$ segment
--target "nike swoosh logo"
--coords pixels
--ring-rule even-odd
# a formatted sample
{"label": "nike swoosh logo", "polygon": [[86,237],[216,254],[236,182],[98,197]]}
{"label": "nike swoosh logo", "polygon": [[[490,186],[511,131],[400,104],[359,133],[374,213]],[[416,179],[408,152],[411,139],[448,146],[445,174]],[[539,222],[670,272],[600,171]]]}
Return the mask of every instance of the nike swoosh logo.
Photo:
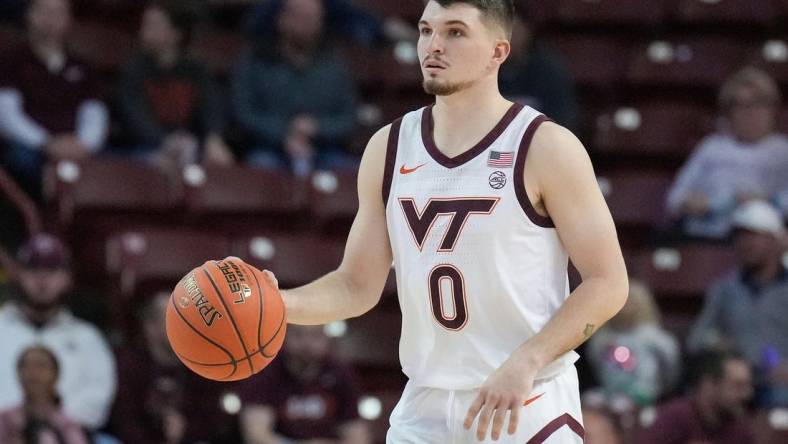
{"label": "nike swoosh logo", "polygon": [[427,164],[425,163],[409,169],[405,167],[405,164],[402,165],[400,169],[400,174],[409,174],[414,172],[425,165]]}
{"label": "nike swoosh logo", "polygon": [[527,406],[536,401],[544,395],[545,394],[544,392],[531,398],[526,400],[523,404],[523,406]]}

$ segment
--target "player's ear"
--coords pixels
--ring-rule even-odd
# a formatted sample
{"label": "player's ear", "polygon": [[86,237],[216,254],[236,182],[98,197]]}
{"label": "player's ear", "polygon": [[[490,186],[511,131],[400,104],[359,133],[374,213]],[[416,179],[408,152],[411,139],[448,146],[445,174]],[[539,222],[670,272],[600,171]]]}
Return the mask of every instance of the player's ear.
{"label": "player's ear", "polygon": [[493,62],[499,66],[503,64],[506,60],[511,52],[511,45],[509,41],[504,39],[499,39],[495,41],[495,46],[493,56]]}

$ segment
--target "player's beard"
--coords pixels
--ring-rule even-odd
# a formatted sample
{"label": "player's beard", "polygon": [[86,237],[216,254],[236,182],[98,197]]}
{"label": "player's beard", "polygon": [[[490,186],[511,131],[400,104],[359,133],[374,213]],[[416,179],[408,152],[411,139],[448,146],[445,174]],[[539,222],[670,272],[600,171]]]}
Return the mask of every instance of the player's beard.
{"label": "player's beard", "polygon": [[423,82],[423,89],[427,94],[439,96],[447,96],[463,90],[467,88],[471,85],[471,82],[457,82],[453,83],[440,81],[432,79],[425,79]]}

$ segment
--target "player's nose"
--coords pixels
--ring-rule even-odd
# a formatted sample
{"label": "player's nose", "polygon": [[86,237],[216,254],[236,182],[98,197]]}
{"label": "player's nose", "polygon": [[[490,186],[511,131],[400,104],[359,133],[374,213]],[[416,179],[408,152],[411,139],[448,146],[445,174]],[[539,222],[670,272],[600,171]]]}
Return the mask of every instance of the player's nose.
{"label": "player's nose", "polygon": [[432,54],[439,53],[437,54],[443,53],[444,47],[444,43],[438,32],[434,32],[430,37],[427,47],[427,53]]}

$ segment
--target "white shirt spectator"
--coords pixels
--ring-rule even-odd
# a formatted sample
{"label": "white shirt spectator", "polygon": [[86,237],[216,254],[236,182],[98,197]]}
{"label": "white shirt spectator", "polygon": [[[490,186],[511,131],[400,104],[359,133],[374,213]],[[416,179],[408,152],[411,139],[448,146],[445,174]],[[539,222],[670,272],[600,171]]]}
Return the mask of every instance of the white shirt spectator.
{"label": "white shirt spectator", "polygon": [[[730,215],[740,202],[741,196],[755,196],[778,203],[788,195],[788,137],[777,132],[754,143],[743,143],[727,133],[716,133],[709,136],[701,142],[687,162],[681,169],[667,199],[668,211],[677,215],[681,206],[691,193],[702,193],[707,199],[710,206],[710,214],[701,218],[692,217],[685,221],[685,230],[689,234],[710,237],[725,237],[730,229]],[[788,205],[782,209],[788,213]]]}
{"label": "white shirt spectator", "polygon": [[16,363],[23,349],[35,344],[41,344],[49,348],[56,356],[60,365],[60,377],[56,388],[63,401],[63,411],[72,419],[89,429],[97,429],[105,423],[110,412],[116,389],[116,372],[114,356],[101,332],[94,326],[77,318],[67,310],[63,309],[50,321],[40,328],[30,323],[16,304],[9,303],[0,308],[0,380],[0,410],[19,405],[22,401],[22,394],[17,377]]}

